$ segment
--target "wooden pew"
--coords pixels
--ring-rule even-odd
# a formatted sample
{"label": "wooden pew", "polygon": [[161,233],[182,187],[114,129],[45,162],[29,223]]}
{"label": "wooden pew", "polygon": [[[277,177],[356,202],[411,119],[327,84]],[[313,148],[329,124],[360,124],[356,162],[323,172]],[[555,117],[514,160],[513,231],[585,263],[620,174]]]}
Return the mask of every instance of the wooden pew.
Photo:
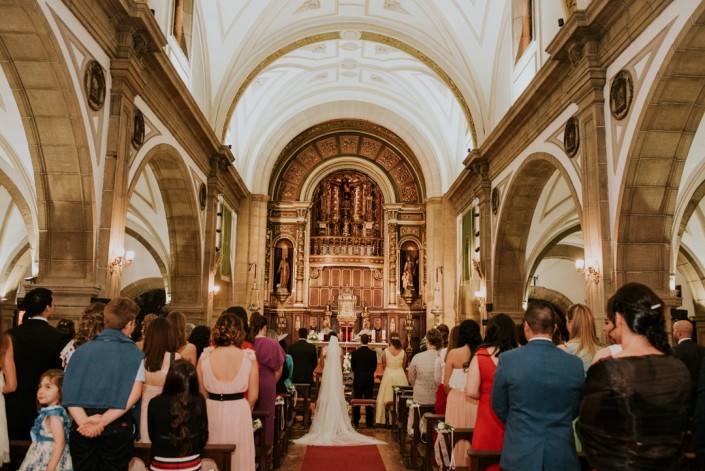
{"label": "wooden pew", "polygon": [[[235,445],[221,444],[217,445],[213,444],[207,444],[201,456],[204,459],[210,459],[215,463],[219,471],[236,471],[231,469],[231,455],[235,450]],[[21,461],[26,454],[32,442],[29,440],[10,440],[10,453],[13,458],[13,462],[21,463]],[[134,457],[142,461],[148,470],[150,461],[151,444],[141,443],[135,443]]]}
{"label": "wooden pew", "polygon": [[[443,434],[444,440],[445,438],[447,448],[451,454],[454,447],[459,441],[466,440],[471,443],[474,430],[473,428],[454,428],[452,436],[452,444],[451,441],[451,434]],[[457,462],[455,468],[457,470],[467,470],[470,469],[466,466],[462,466]],[[440,469],[444,471],[448,469],[444,465]]]}
{"label": "wooden pew", "polygon": [[397,430],[400,449],[400,453],[404,459],[407,455],[406,447],[407,443],[407,426],[409,409],[406,405],[407,399],[413,399],[413,392],[408,391],[408,392],[400,394],[397,399],[397,405],[396,407],[398,412],[397,417]]}
{"label": "wooden pew", "polygon": [[[501,450],[475,450],[471,449],[467,451],[470,458],[470,466],[469,471],[484,471],[491,465],[499,463],[501,456]],[[593,467],[588,462],[586,456],[582,453],[578,453],[580,468],[583,471],[592,471]],[[696,467],[692,469],[700,469]]]}
{"label": "wooden pew", "polygon": [[433,465],[435,462],[434,448],[435,438],[435,429],[438,423],[445,420],[444,414],[430,414],[425,414],[426,422],[426,428],[425,443],[419,443],[417,446],[417,451],[422,459],[421,469],[424,471],[431,471],[434,469]]}
{"label": "wooden pew", "polygon": [[259,419],[262,423],[262,428],[258,430],[254,431],[256,441],[255,448],[256,457],[255,462],[259,465],[258,469],[261,471],[268,471],[272,469],[273,459],[273,452],[274,446],[270,446],[266,445],[267,425],[266,419],[270,416],[270,411],[256,411],[258,410],[252,412],[252,420]]}
{"label": "wooden pew", "polygon": [[[433,404],[420,404],[418,408],[410,409],[410,414],[414,414],[413,433],[411,439],[411,444],[410,467],[414,469],[421,466],[419,461],[420,455],[418,452],[418,446],[422,443],[421,438],[420,424],[425,413],[433,413],[435,405]],[[427,430],[427,437],[428,435],[428,428]]]}
{"label": "wooden pew", "polygon": [[392,416],[391,425],[392,431],[392,435],[395,440],[399,441],[400,437],[399,432],[399,415],[401,414],[401,410],[400,403],[403,407],[405,404],[399,401],[399,396],[403,394],[412,395],[413,393],[413,388],[409,386],[405,387],[399,387],[394,389],[393,397]]}
{"label": "wooden pew", "polygon": [[273,465],[275,469],[280,467],[282,460],[286,453],[286,445],[288,440],[287,433],[285,404],[286,406],[286,399],[284,399],[285,403],[275,404],[275,419],[274,421],[275,425],[273,451]]}

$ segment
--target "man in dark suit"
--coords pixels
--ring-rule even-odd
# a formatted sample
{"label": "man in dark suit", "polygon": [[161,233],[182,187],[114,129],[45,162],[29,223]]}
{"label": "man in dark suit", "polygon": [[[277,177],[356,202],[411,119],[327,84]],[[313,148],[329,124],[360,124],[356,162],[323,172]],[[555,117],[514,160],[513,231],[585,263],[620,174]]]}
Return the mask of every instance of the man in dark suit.
{"label": "man in dark suit", "polygon": [[685,365],[690,373],[692,385],[692,397],[694,402],[697,393],[697,389],[699,382],[701,366],[705,357],[705,347],[692,340],[693,330],[693,324],[688,320],[679,320],[673,324],[673,337],[677,343],[674,347],[675,354]]}
{"label": "man in dark suit", "polygon": [[[368,347],[370,336],[367,334],[362,334],[360,340],[362,345],[351,354],[351,369],[353,373],[353,398],[360,399],[373,399],[374,375],[377,368],[377,354]],[[374,427],[374,409],[370,406],[366,406],[366,424],[368,428]],[[358,427],[360,418],[360,407],[353,407],[353,423],[354,427]]]}
{"label": "man in dark suit", "polygon": [[308,330],[305,328],[299,328],[299,340],[291,345],[290,345],[287,353],[292,357],[294,367],[291,379],[293,383],[302,383],[313,384],[313,373],[318,363],[317,350],[314,344],[307,343]]}
{"label": "man in dark suit", "polygon": [[27,293],[24,298],[25,313],[23,323],[7,332],[12,340],[17,378],[17,390],[5,396],[9,439],[30,440],[30,430],[37,415],[36,397],[40,376],[48,369],[61,368],[62,364],[59,354],[67,342],[59,331],[47,322],[54,312],[52,292],[45,288],[36,288]]}
{"label": "man in dark suit", "polygon": [[550,339],[556,326],[555,315],[551,306],[542,302],[530,302],[524,316],[524,332],[528,340],[527,345],[500,354],[491,396],[492,406],[498,417],[506,426],[500,465],[506,471],[579,470],[580,466],[576,452],[572,422],[578,414],[584,380],[582,361],[577,357],[557,348]]}

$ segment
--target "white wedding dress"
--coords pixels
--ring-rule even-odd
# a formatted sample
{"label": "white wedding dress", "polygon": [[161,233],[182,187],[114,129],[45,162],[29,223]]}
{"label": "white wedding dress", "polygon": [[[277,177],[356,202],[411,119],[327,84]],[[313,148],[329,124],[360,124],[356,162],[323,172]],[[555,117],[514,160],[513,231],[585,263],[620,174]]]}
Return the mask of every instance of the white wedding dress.
{"label": "white wedding dress", "polygon": [[309,433],[294,441],[295,444],[326,446],[370,445],[386,443],[373,438],[356,432],[352,426],[344,393],[340,348],[337,337],[332,336],[328,347],[327,355],[322,377],[321,387],[316,405],[315,413]]}

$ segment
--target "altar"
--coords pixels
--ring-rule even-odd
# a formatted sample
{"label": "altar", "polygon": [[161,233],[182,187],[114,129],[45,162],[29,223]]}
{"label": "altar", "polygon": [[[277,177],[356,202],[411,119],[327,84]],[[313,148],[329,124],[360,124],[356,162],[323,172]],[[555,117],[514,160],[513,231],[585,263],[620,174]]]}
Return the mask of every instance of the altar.
{"label": "altar", "polygon": [[[339,342],[339,345],[345,353],[351,352],[360,347],[362,343],[358,342]],[[388,347],[388,343],[384,342],[370,342],[366,345],[373,350],[378,349],[383,349]],[[330,343],[326,341],[309,341],[320,351],[324,347],[325,347]]]}

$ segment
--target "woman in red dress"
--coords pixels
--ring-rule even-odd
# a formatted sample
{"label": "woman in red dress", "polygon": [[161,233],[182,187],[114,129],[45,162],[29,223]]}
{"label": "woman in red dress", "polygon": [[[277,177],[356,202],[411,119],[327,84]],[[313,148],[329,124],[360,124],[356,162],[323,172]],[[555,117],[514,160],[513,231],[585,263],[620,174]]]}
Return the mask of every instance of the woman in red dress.
{"label": "woman in red dress", "polygon": [[[491,406],[491,392],[499,354],[518,346],[517,334],[513,320],[505,314],[498,314],[490,319],[484,342],[473,357],[468,370],[465,391],[467,396],[473,399],[479,399],[477,415],[471,447],[476,450],[501,450],[503,441],[505,426],[496,415]],[[487,470],[499,470],[499,465],[493,465]]]}

